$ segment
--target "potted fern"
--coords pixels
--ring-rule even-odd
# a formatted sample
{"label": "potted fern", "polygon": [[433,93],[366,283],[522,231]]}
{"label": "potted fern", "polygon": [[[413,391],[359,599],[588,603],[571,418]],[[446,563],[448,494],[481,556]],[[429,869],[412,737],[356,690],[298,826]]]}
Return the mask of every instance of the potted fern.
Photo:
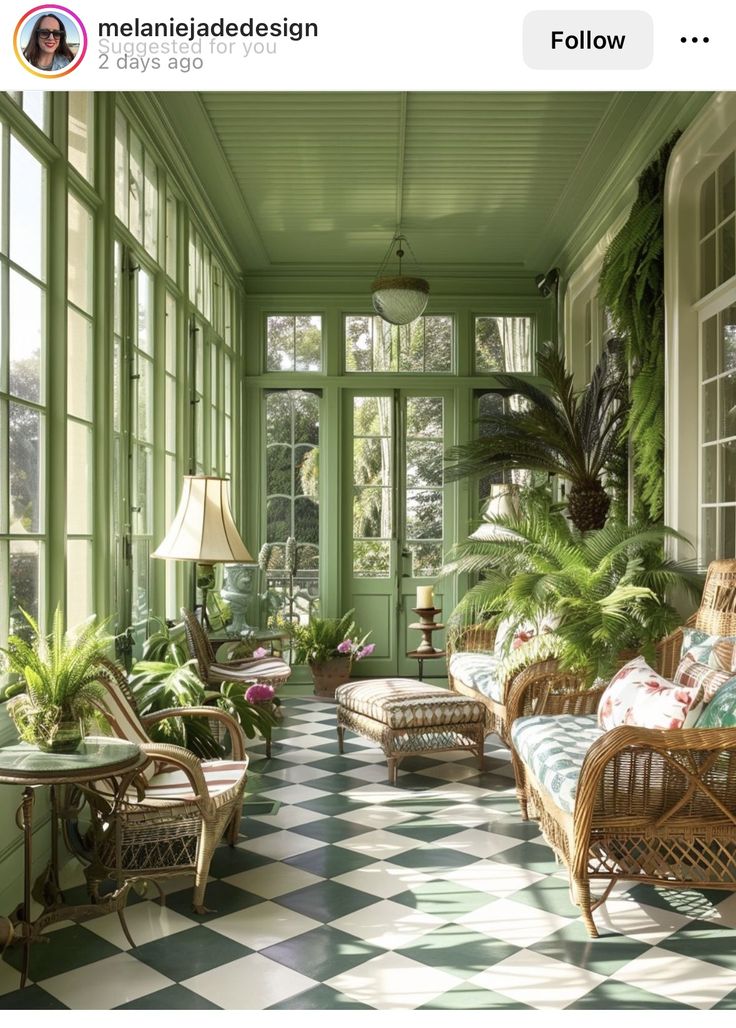
{"label": "potted fern", "polygon": [[334,697],[337,686],[346,683],[350,678],[353,662],[371,654],[375,644],[366,644],[369,633],[362,636],[353,619],[354,610],[350,610],[340,618],[322,618],[314,615],[306,625],[284,623],[284,629],[288,631],[294,643],[295,662],[308,664],[315,686],[315,696]]}
{"label": "potted fern", "polygon": [[111,640],[103,625],[91,620],[76,629],[64,632],[62,611],[58,607],[53,618],[52,633],[47,637],[42,634],[35,619],[25,611],[21,611],[30,628],[31,638],[27,640],[16,634],[9,636],[6,648],[2,649],[4,670],[18,676],[18,681],[11,682],[4,690],[4,698],[9,698],[8,711],[21,739],[45,751],[70,753],[77,750],[83,738],[85,722],[94,715],[96,700],[104,694],[98,678],[104,673]]}

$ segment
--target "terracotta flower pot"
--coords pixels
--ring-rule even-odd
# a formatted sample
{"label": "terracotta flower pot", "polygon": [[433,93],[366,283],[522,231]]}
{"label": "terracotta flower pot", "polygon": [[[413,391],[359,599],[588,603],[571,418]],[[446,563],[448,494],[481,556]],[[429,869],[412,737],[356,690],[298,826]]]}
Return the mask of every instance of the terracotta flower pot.
{"label": "terracotta flower pot", "polygon": [[349,654],[336,656],[324,662],[309,662],[310,669],[314,683],[314,692],[316,696],[334,699],[336,687],[350,680],[352,659]]}

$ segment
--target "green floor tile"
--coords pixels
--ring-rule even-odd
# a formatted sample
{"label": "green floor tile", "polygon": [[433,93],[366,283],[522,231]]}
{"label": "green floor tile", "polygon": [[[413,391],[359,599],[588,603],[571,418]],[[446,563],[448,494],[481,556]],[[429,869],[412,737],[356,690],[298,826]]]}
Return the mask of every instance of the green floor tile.
{"label": "green floor tile", "polygon": [[437,874],[477,862],[478,858],[458,851],[439,847],[421,847],[391,857],[391,862],[405,867],[416,868],[429,872]]}
{"label": "green floor tile", "polygon": [[0,1010],[63,1010],[68,1009],[65,1005],[45,991],[42,987],[35,985],[29,985],[22,989],[0,995]]}
{"label": "green floor tile", "polygon": [[600,1009],[623,1010],[670,1009],[693,1010],[688,1005],[673,1001],[638,988],[618,981],[611,980],[602,983],[576,1001],[570,1004],[566,1009]]}
{"label": "green floor tile", "polygon": [[340,994],[330,987],[322,984],[272,1006],[267,1009],[274,1010],[306,1010],[313,1009],[336,1010],[373,1010],[373,1008],[350,999]]}
{"label": "green floor tile", "polygon": [[319,778],[313,783],[307,783],[313,785],[323,791],[335,794],[349,792],[360,787],[366,783],[353,776],[342,775],[338,773]]}
{"label": "green floor tile", "polygon": [[[550,847],[542,844],[528,842],[524,842],[519,845],[494,854],[492,858],[495,862],[524,868],[524,869],[544,874],[553,874],[560,870],[561,865],[555,860],[554,854]],[[495,825],[491,824],[488,829],[491,832],[495,832]],[[504,834],[502,831],[496,834]]]}
{"label": "green floor tile", "polygon": [[280,830],[280,828],[266,822],[254,820],[247,810],[245,816],[241,818],[240,825],[240,843],[249,839],[257,839],[274,833]]}
{"label": "green floor tile", "polygon": [[209,930],[203,924],[151,942],[131,950],[133,956],[172,980],[179,982],[250,954],[252,950],[228,938],[220,933]]}
{"label": "green floor tile", "polygon": [[419,840],[425,843],[436,842],[450,835],[454,835],[463,830],[456,825],[449,825],[426,818],[418,818],[391,826],[387,826],[386,830],[399,835]]}
{"label": "green floor tile", "polygon": [[340,818],[327,817],[319,820],[296,826],[289,830],[306,837],[333,843],[357,836],[371,830],[373,826],[366,824],[361,824]]}
{"label": "green floor tile", "polygon": [[438,880],[419,884],[400,894],[392,897],[392,901],[449,920],[488,904],[491,900],[489,894],[476,891],[453,881]]}
{"label": "green floor tile", "polygon": [[263,855],[250,852],[247,848],[238,846],[233,847],[222,845],[216,849],[211,862],[210,873],[213,877],[224,878],[240,872],[253,869],[270,863],[270,858]]}
{"label": "green floor tile", "polygon": [[208,909],[206,913],[200,914],[195,913],[192,908],[192,888],[187,888],[166,896],[166,906],[184,915],[194,922],[205,923],[214,918],[223,916],[263,902],[263,898],[249,893],[225,882],[220,880],[208,882],[205,897],[205,904]]}
{"label": "green floor tile", "polygon": [[694,920],[712,916],[718,904],[723,902],[728,896],[727,892],[716,890],[674,889],[645,885],[635,885],[629,889],[629,893],[638,903],[676,912]]}
{"label": "green floor tile", "polygon": [[[335,756],[328,756],[318,761],[312,762],[311,766],[323,770],[338,774],[346,769],[346,767],[355,765],[353,761],[346,760],[344,756],[337,755]],[[360,784],[359,779],[353,779]]]}
{"label": "green floor tile", "polygon": [[[328,794],[298,803],[295,805],[319,813],[333,816],[366,806],[365,799],[351,798],[338,794]],[[355,781],[352,788],[356,788],[361,784]]]}
{"label": "green floor tile", "polygon": [[569,894],[569,887],[566,879],[553,877],[548,877],[528,886],[513,894],[513,900],[540,909],[566,917],[576,917],[580,916],[579,908],[572,903]]}
{"label": "green floor tile", "polygon": [[650,945],[622,935],[604,935],[595,940],[590,938],[581,920],[576,920],[558,931],[528,948],[533,951],[569,964],[607,976],[614,974],[617,970],[649,949]]}
{"label": "green floor tile", "polygon": [[461,925],[447,924],[423,936],[415,943],[398,951],[404,956],[424,964],[447,972],[461,978],[470,978],[518,952],[518,947],[488,937],[475,932]]}
{"label": "green floor tile", "polygon": [[734,930],[722,927],[718,923],[698,920],[686,925],[660,943],[661,948],[676,953],[728,968],[736,971],[736,934]]}
{"label": "green floor tile", "polygon": [[[120,953],[120,949],[103,939],[80,924],[74,924],[54,932],[44,934],[41,942],[32,944],[30,960],[30,979],[37,982],[67,972]],[[22,947],[12,945],[4,954],[5,961],[13,967],[19,969],[22,964]]]}
{"label": "green floor tile", "polygon": [[524,1004],[516,1002],[508,997],[467,982],[459,985],[419,1008],[423,1010],[481,1010],[496,1009],[525,1010],[532,1009]]}
{"label": "green floor tile", "polygon": [[326,880],[275,898],[275,901],[288,908],[319,921],[326,922],[334,920],[375,903],[375,897],[367,893],[330,880]]}
{"label": "green floor tile", "polygon": [[337,846],[327,845],[314,850],[284,859],[284,862],[325,878],[332,878],[375,862],[375,858]]}
{"label": "green floor tile", "polygon": [[262,950],[263,955],[314,979],[322,981],[344,972],[377,956],[383,951],[377,947],[328,925],[323,925],[318,928]]}
{"label": "green floor tile", "polygon": [[718,1002],[715,1006],[709,1009],[716,1010],[736,1010],[736,990],[735,990]]}
{"label": "green floor tile", "polygon": [[222,1008],[180,985],[174,985],[114,1008],[120,1010],[218,1010]]}

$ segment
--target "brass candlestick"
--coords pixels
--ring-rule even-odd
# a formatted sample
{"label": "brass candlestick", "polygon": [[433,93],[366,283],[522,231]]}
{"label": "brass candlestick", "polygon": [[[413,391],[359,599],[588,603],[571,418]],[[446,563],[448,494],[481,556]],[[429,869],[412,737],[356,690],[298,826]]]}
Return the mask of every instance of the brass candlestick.
{"label": "brass candlestick", "polygon": [[423,637],[415,653],[424,655],[438,653],[439,651],[433,646],[432,639],[432,633],[436,631],[441,630],[445,627],[443,623],[438,623],[434,621],[435,616],[441,613],[442,608],[412,608],[412,611],[418,615],[421,620],[417,623],[413,623],[408,627],[421,631]]}

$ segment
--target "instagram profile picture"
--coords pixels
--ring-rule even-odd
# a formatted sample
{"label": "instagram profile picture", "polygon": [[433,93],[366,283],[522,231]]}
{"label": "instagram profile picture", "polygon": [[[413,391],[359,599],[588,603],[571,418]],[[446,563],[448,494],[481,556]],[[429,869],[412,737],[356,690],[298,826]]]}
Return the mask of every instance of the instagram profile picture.
{"label": "instagram profile picture", "polygon": [[17,58],[27,71],[44,78],[59,78],[76,69],[83,59],[87,48],[87,34],[81,19],[68,8],[52,4],[32,8],[21,17],[16,26],[14,38],[14,47]]}

